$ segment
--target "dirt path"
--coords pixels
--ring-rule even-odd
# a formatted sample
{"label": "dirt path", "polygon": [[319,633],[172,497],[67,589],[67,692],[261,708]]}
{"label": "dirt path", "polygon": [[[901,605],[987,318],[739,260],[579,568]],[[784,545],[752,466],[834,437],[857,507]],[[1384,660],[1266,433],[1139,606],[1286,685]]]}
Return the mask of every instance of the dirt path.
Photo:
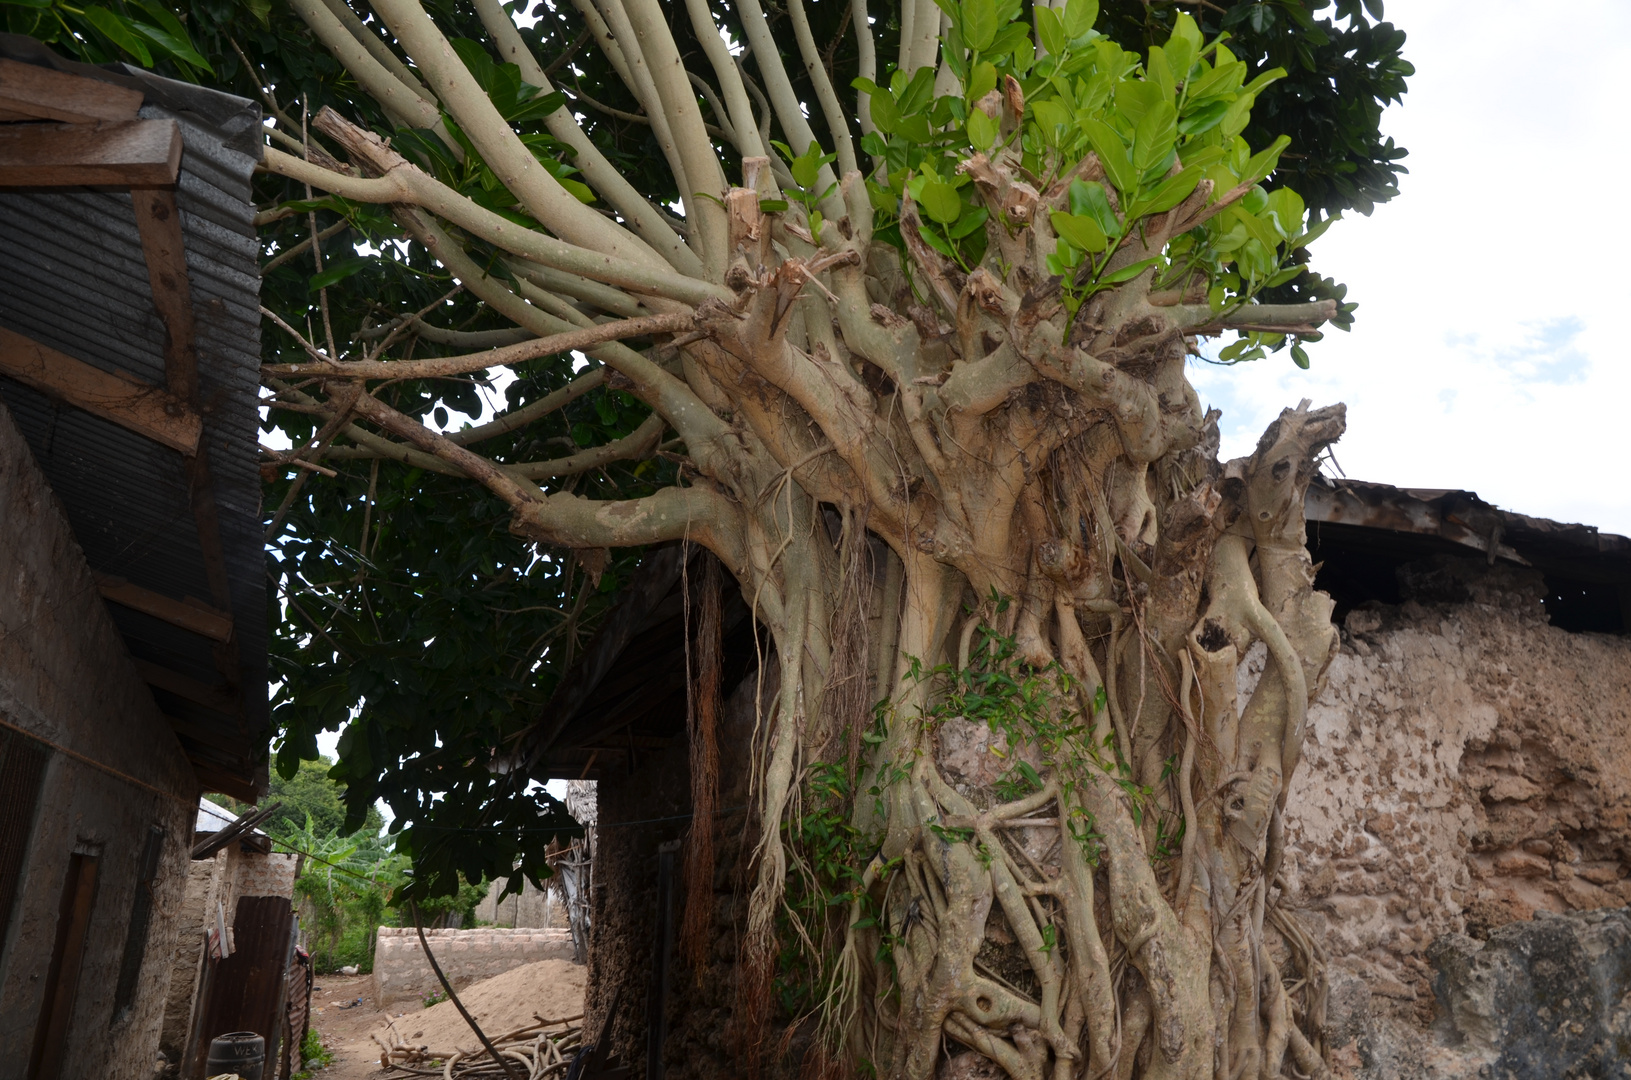
{"label": "dirt path", "polygon": [[369,1032],[389,1018],[421,1011],[423,1007],[419,1003],[399,1002],[387,1013],[376,1009],[372,996],[372,980],[370,976],[331,976],[318,976],[314,985],[311,1027],[318,1032],[323,1043],[333,1055],[332,1063],[314,1075],[319,1080],[371,1080],[384,1076],[379,1065],[379,1046],[369,1038]]}

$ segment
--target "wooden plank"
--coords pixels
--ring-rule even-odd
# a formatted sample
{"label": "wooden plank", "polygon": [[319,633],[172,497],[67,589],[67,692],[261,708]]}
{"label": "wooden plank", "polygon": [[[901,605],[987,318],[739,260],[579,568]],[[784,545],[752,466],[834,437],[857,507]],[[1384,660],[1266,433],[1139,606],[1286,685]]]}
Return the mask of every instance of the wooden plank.
{"label": "wooden plank", "polygon": [[40,391],[191,456],[197,452],[202,428],[201,416],[164,390],[122,373],[104,371],[12,331],[0,327],[0,372]]}
{"label": "wooden plank", "polygon": [[176,600],[133,584],[122,578],[93,572],[99,591],[104,598],[160,619],[171,624],[217,641],[229,641],[232,634],[232,618],[229,613],[212,608],[194,599]]}
{"label": "wooden plank", "polygon": [[174,187],[133,188],[131,193],[155,306],[166,328],[165,360],[167,387],[174,397],[197,408],[197,355],[194,324],[181,218]]}
{"label": "wooden plank", "polygon": [[143,101],[142,92],[98,80],[56,71],[36,65],[0,58],[0,110],[20,114],[19,118],[77,123],[112,122],[134,120]]}
{"label": "wooden plank", "polygon": [[242,777],[225,772],[215,765],[194,759],[189,760],[204,792],[225,794],[241,801],[253,803],[261,796],[254,785]]}
{"label": "wooden plank", "polygon": [[166,716],[167,721],[178,736],[204,747],[228,755],[231,761],[247,766],[248,762],[243,741],[232,734],[171,716]]}
{"label": "wooden plank", "polygon": [[0,130],[0,187],[170,185],[177,181],[182,143],[178,124],[170,119],[153,119],[91,124],[23,124]]}
{"label": "wooden plank", "polygon": [[232,688],[224,684],[210,685],[188,677],[163,666],[146,661],[136,660],[136,665],[141,676],[149,685],[166,691],[184,699],[224,713],[237,714],[241,705],[241,696]]}

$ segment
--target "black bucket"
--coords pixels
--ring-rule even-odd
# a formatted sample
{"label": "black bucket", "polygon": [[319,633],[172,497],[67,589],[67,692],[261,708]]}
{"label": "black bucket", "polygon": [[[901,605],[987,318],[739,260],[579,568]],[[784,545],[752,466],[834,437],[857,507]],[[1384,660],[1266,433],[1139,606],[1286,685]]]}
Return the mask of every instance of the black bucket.
{"label": "black bucket", "polygon": [[206,1076],[212,1077],[225,1073],[237,1074],[243,1080],[262,1080],[265,1055],[265,1041],[263,1037],[252,1032],[235,1032],[214,1038],[211,1042],[207,1060]]}

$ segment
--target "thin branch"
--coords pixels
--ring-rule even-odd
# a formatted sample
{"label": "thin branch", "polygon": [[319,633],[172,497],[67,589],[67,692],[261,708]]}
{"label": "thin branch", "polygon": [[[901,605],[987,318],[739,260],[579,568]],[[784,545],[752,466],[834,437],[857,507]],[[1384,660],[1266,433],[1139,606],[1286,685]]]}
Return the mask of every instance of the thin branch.
{"label": "thin branch", "polygon": [[[260,270],[263,277],[288,261],[300,255],[312,245],[313,239],[309,236],[304,240],[284,251],[280,252],[266,263]],[[342,220],[320,231],[317,235],[318,242],[328,239],[350,227],[350,220]]]}
{"label": "thin branch", "polygon": [[[681,233],[673,228],[645,200],[618,168],[612,165],[579,125],[574,116],[564,106],[543,120],[551,135],[568,145],[574,153],[573,162],[583,180],[623,216],[633,230],[681,273],[698,278],[705,272],[700,260],[686,245]],[[504,59],[519,66],[522,78],[545,94],[555,92],[549,77],[557,65],[542,70],[499,0],[473,0],[477,13]],[[586,24],[583,34],[590,34],[594,26]]]}
{"label": "thin branch", "polygon": [[[857,164],[847,119],[835,93],[829,74],[814,40],[802,0],[787,0],[787,9],[792,21],[799,50],[833,140],[840,175],[855,171]],[[846,8],[846,18],[850,15]],[[842,28],[837,33],[842,36]]]}
{"label": "thin branch", "polygon": [[691,329],[695,322],[687,313],[650,316],[607,323],[532,340],[482,353],[407,361],[359,361],[347,363],[266,365],[263,370],[281,376],[330,378],[409,379],[454,376],[520,363],[546,356],[585,349],[604,342]]}

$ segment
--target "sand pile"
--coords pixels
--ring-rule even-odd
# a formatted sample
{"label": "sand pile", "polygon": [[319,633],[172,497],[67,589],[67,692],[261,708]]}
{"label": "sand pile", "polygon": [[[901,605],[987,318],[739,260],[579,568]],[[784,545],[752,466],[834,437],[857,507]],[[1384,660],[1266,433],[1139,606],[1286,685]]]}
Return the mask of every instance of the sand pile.
{"label": "sand pile", "polygon": [[[583,1012],[586,968],[566,960],[552,959],[527,964],[458,991],[460,1000],[491,1039],[535,1023],[534,1014],[550,1021],[579,1016]],[[480,1044],[451,1001],[445,1001],[425,1010],[394,1019],[395,1029],[408,1044],[427,1046],[433,1051],[478,1050]]]}

